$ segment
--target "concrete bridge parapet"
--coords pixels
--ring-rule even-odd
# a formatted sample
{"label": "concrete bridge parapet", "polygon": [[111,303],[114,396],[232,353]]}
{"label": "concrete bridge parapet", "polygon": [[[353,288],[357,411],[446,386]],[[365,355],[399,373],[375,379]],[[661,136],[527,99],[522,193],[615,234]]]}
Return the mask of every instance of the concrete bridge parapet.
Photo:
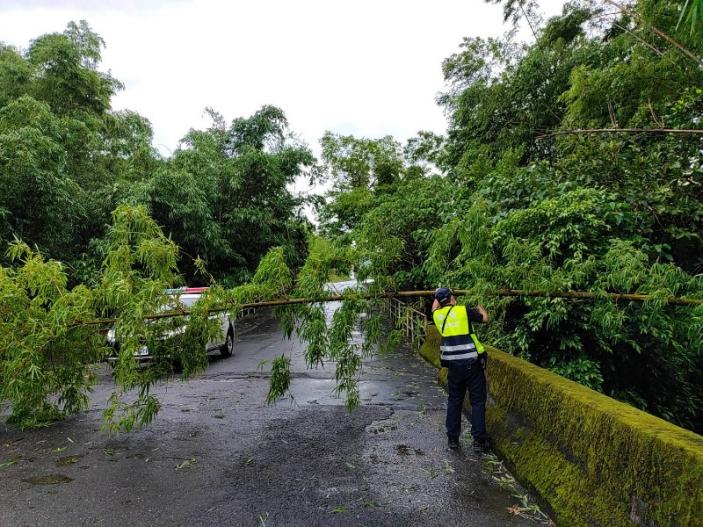
{"label": "concrete bridge parapet", "polygon": [[[489,408],[487,414],[487,425],[497,453],[521,482],[537,492],[560,525],[592,527],[633,526],[667,526],[703,527],[703,437],[592,390],[499,350],[488,347]],[[439,383],[446,383],[446,370],[439,366],[439,334],[434,326],[428,326],[427,335],[418,352],[438,369]]]}

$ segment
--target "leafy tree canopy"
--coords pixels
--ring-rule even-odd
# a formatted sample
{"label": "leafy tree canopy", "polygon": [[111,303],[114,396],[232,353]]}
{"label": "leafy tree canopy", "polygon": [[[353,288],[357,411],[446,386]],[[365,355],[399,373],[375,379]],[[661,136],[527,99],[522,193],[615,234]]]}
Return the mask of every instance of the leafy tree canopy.
{"label": "leafy tree canopy", "polygon": [[219,114],[212,112],[213,124],[208,130],[191,130],[183,140],[182,145],[152,176],[129,190],[129,200],[145,204],[155,219],[178,243],[181,249],[181,266],[188,276],[195,276],[195,260],[200,257],[213,277],[235,284],[250,278],[258,262],[271,246],[285,247],[292,268],[301,265],[305,255],[305,237],[310,225],[301,212],[302,201],[288,189],[291,184],[315,163],[310,149],[290,138],[284,113],[278,108],[265,106],[249,118],[236,118],[228,128]]}
{"label": "leafy tree canopy", "polygon": [[349,188],[337,192],[322,215],[350,218],[338,243],[354,240],[359,275],[370,275],[378,286],[391,289],[445,285],[473,291],[467,302],[484,302],[496,315],[485,337],[501,348],[679,424],[701,430],[703,405],[699,387],[703,384],[702,309],[667,307],[657,300],[644,304],[617,305],[603,300],[589,303],[552,298],[498,299],[491,293],[502,288],[548,291],[645,292],[660,300],[674,294],[703,298],[703,143],[700,135],[607,133],[582,134],[580,128],[699,129],[703,118],[703,68],[688,53],[703,55],[703,41],[676,24],[682,3],[642,1],[619,8],[583,2],[567,4],[562,15],[540,24],[532,3],[504,2],[508,18],[530,18],[537,38],[529,45],[515,43],[513,32],[500,39],[467,38],[442,65],[448,89],[438,99],[449,115],[447,138],[417,138],[408,143],[405,176],[414,151],[422,154],[442,176],[421,173],[416,181],[402,176],[379,192],[365,178],[363,195]]}

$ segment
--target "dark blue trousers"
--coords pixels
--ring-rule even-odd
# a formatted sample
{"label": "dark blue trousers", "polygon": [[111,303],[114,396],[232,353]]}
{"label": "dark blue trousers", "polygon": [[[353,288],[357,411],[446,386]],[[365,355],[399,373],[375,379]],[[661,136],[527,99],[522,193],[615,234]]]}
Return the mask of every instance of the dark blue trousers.
{"label": "dark blue trousers", "polygon": [[481,442],[486,440],[485,411],[487,395],[486,380],[484,370],[479,361],[473,361],[469,366],[449,365],[448,370],[448,402],[446,422],[447,437],[458,438],[461,432],[461,421],[464,398],[468,388],[472,411],[471,412],[471,422],[472,426],[471,433],[474,440]]}

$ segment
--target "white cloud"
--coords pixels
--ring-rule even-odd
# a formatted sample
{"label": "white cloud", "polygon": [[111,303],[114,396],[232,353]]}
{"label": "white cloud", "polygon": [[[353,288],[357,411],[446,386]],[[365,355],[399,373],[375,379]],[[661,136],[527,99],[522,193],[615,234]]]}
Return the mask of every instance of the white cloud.
{"label": "white cloud", "polygon": [[[314,148],[325,130],[374,137],[392,134],[402,141],[422,128],[444,133],[447,124],[441,110],[433,100],[442,87],[441,60],[454,52],[464,36],[501,35],[507,28],[502,23],[501,8],[478,0],[405,0],[307,1],[261,0],[254,3],[206,0],[152,1],[24,0],[0,5],[0,39],[25,48],[31,39],[47,32],[62,31],[68,21],[86,19],[107,43],[102,66],[125,83],[126,89],[114,98],[113,108],[130,108],[149,118],[154,126],[156,146],[164,152],[172,151],[189,128],[205,126],[204,108],[211,105],[228,119],[248,115],[264,104],[278,105],[287,113],[292,129]],[[558,13],[564,0],[542,1],[548,15]]]}

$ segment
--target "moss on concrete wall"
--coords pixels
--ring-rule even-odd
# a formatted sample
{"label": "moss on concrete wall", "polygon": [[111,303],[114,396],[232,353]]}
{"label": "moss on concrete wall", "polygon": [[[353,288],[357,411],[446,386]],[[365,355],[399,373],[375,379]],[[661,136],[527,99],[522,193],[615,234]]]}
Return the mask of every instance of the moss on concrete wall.
{"label": "moss on concrete wall", "polygon": [[[552,510],[560,526],[703,526],[703,437],[683,429],[496,349],[489,348],[488,380],[490,400],[487,415],[487,426],[497,452],[509,465],[518,479],[535,490]],[[439,335],[433,326],[419,353],[434,366],[439,368]],[[446,370],[440,369],[439,382],[446,383]]]}

